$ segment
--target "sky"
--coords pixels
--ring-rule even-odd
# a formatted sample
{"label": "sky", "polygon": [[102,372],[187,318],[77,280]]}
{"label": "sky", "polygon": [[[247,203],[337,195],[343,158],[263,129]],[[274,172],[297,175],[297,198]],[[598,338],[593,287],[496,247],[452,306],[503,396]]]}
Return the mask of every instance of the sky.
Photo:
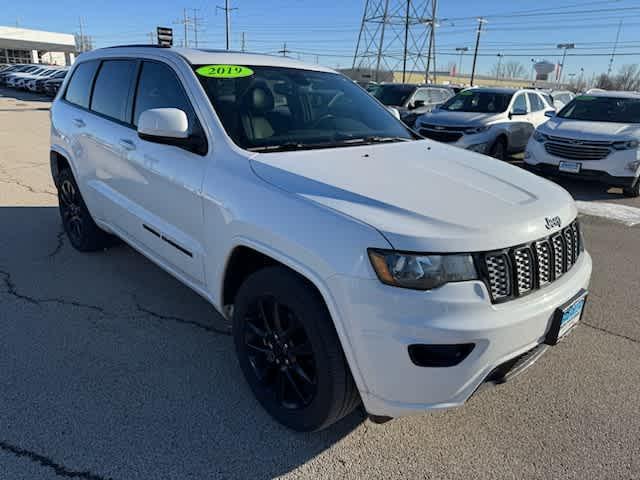
{"label": "sky", "polygon": [[[460,61],[455,47],[466,47],[470,50],[462,59],[462,71],[469,72],[479,16],[484,17],[477,68],[480,73],[489,73],[502,53],[503,62],[518,61],[531,72],[532,59],[559,62],[562,53],[556,46],[560,43],[575,43],[575,49],[569,51],[565,63],[565,74],[580,76],[583,68],[585,78],[607,71],[619,26],[622,20],[616,58],[613,65],[614,71],[622,65],[640,62],[640,0],[541,0],[483,1],[438,0],[436,49],[438,70]],[[183,8],[187,8],[187,15],[198,17],[198,41],[201,48],[225,48],[225,14],[215,6],[224,6],[224,0],[186,0],[182,3],[153,0],[109,0],[100,2],[89,0],[32,0],[24,1],[0,0],[0,25],[73,33],[78,32],[81,18],[85,33],[93,37],[96,47],[130,43],[149,43],[150,34],[158,25],[173,27],[176,45],[184,40]],[[229,6],[236,9],[231,12],[231,48],[240,50],[243,31],[246,49],[250,51],[276,54],[286,46],[289,55],[307,61],[342,68],[351,67],[366,0],[229,0]],[[194,34],[191,26],[188,35],[189,45],[194,46]],[[423,0],[413,0],[418,9]]]}

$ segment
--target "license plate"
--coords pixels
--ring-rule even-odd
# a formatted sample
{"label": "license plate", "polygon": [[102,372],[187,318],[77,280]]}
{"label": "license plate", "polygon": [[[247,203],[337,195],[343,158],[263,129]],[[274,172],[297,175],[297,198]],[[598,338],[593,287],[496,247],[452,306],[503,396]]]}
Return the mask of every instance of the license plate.
{"label": "license plate", "polygon": [[561,161],[558,167],[559,171],[563,172],[574,173],[579,173],[581,169],[581,163],[577,162],[571,162]]}
{"label": "license plate", "polygon": [[545,343],[552,345],[557,344],[563,336],[564,336],[579,322],[582,316],[586,302],[587,294],[586,290],[581,290],[576,297],[563,306],[557,309],[556,311],[546,338]]}

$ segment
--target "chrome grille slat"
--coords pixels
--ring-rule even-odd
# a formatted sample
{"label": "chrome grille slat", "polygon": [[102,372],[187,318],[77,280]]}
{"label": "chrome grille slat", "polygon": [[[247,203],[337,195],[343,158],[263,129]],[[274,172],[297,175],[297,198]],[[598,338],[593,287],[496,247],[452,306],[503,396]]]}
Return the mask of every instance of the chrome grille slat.
{"label": "chrome grille slat", "polygon": [[575,220],[573,223],[556,233],[527,245],[510,248],[503,251],[486,253],[482,257],[484,264],[485,279],[490,291],[493,302],[502,302],[509,299],[525,295],[535,290],[550,284],[566,273],[577,261],[581,252],[579,226]]}
{"label": "chrome grille slat", "polygon": [[560,157],[575,160],[601,160],[607,157],[611,152],[610,146],[602,145],[577,144],[563,143],[558,143],[555,141],[544,143],[544,147],[548,154]]}
{"label": "chrome grille slat", "polygon": [[494,299],[500,299],[508,297],[511,295],[511,276],[509,273],[509,262],[507,256],[503,254],[487,256],[485,260],[490,284],[491,292]]}

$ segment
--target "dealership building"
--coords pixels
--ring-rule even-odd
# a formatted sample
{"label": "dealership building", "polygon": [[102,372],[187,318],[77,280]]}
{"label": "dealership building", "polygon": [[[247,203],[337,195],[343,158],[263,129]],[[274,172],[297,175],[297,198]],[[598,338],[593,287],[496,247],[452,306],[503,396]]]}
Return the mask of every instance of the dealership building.
{"label": "dealership building", "polygon": [[76,47],[74,35],[70,34],[0,26],[0,63],[38,63],[58,65],[71,65],[75,57]]}

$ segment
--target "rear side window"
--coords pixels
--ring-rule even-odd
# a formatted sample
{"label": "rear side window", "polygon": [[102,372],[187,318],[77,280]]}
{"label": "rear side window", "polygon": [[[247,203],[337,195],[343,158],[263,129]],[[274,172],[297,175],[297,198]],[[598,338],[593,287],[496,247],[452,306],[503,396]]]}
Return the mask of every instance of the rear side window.
{"label": "rear side window", "polygon": [[77,66],[66,90],[65,99],[69,102],[84,108],[88,109],[92,82],[99,63],[98,61],[90,61],[81,63]]}
{"label": "rear side window", "polygon": [[545,106],[543,102],[537,94],[533,93],[528,93],[529,101],[529,102],[531,106],[531,111],[537,111],[544,110]]}
{"label": "rear side window", "polygon": [[139,117],[141,113],[147,110],[155,108],[177,108],[185,112],[189,121],[189,126],[192,127],[196,121],[194,112],[183,88],[177,77],[170,67],[161,63],[144,61],[142,66],[134,108],[134,125],[137,126]]}
{"label": "rear side window", "polygon": [[91,103],[91,110],[121,122],[129,123],[131,116],[131,100],[134,87],[137,64],[136,60],[109,60],[103,62],[96,80]]}

